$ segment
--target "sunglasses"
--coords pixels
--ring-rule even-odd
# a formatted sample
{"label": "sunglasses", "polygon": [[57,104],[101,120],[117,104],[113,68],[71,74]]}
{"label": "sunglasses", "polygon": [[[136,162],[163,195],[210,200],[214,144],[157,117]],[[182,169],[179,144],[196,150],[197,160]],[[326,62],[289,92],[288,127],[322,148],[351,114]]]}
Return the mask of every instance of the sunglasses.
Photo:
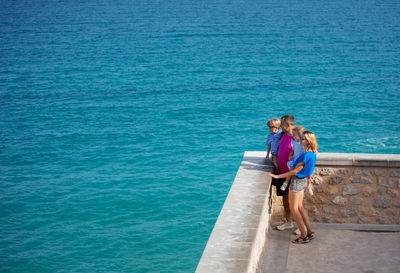
{"label": "sunglasses", "polygon": [[302,136],[299,136],[300,140],[304,140],[306,139]]}

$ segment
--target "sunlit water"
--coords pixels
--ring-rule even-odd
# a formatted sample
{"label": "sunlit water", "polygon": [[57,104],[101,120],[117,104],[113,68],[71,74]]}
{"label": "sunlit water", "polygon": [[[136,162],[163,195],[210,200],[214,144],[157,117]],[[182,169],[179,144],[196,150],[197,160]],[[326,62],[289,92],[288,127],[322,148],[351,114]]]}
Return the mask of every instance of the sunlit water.
{"label": "sunlit water", "polygon": [[194,272],[245,150],[264,150],[267,131],[265,124],[268,119],[292,113],[298,123],[315,132],[322,152],[400,153],[400,76],[400,1],[364,1],[260,1],[221,0],[217,1],[9,1],[1,0],[0,5],[0,243],[0,272]]}

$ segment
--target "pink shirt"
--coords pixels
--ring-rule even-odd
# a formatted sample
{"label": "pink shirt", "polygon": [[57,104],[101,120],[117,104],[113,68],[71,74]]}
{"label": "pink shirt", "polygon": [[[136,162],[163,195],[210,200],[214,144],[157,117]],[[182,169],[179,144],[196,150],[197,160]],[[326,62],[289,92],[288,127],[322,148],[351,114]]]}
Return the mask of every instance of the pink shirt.
{"label": "pink shirt", "polygon": [[291,140],[292,142],[293,136],[291,135],[289,136],[285,133],[283,133],[281,138],[280,140],[278,154],[277,158],[278,170],[277,169],[278,174],[282,174],[288,172],[289,170],[287,166],[287,164],[290,152],[292,149]]}

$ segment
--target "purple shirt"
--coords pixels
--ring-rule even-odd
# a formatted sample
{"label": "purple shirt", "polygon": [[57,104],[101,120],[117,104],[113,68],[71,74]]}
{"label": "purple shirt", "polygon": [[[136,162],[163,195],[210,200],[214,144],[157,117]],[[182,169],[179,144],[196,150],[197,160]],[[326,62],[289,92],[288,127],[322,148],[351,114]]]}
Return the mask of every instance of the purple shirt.
{"label": "purple shirt", "polygon": [[279,149],[277,159],[278,169],[276,173],[281,174],[285,173],[289,171],[287,164],[290,152],[292,148],[291,142],[293,138],[293,135],[288,136],[286,133],[283,133],[281,139],[280,138]]}

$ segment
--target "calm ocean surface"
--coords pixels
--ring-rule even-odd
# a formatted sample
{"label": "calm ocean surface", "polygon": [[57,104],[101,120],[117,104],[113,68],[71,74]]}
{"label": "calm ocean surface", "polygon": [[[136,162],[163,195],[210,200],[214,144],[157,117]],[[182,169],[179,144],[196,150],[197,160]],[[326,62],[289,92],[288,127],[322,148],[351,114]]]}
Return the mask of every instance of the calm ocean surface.
{"label": "calm ocean surface", "polygon": [[122,0],[116,1],[0,0],[0,272],[194,272],[245,150],[265,150],[266,120],[292,112],[298,124],[316,132],[322,152],[400,153],[400,2],[396,0],[362,0],[305,1],[253,0],[182,1]]}

